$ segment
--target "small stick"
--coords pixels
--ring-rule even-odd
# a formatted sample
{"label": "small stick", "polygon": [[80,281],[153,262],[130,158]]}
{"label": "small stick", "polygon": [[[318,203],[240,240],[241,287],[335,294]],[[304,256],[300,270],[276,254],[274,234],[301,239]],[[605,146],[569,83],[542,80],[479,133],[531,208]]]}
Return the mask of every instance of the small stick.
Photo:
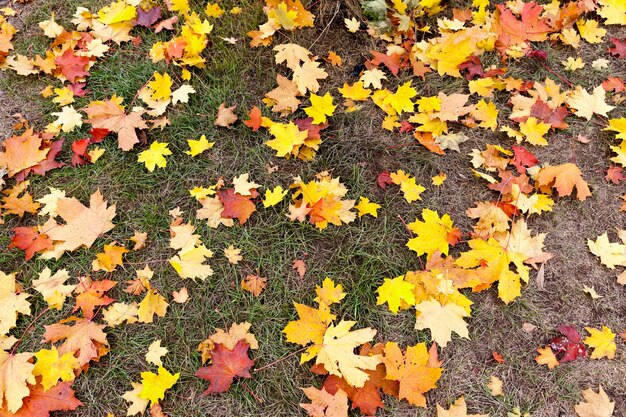
{"label": "small stick", "polygon": [[309,347],[304,347],[300,349],[291,353],[272,362],[259,368],[253,370],[256,372],[263,370],[283,361],[297,354],[302,352],[308,348]]}

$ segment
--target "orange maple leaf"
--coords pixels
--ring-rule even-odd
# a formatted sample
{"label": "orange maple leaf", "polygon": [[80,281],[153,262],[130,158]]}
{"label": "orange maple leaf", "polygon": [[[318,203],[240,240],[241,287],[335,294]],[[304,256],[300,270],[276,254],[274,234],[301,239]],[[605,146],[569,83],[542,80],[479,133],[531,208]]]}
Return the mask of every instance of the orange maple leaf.
{"label": "orange maple leaf", "polygon": [[142,118],[144,111],[132,111],[127,115],[124,110],[124,106],[120,105],[124,99],[113,94],[112,98],[106,101],[95,101],[90,103],[84,110],[89,117],[86,122],[91,123],[94,128],[109,130],[118,134],[118,144],[119,148],[125,151],[132,149],[135,144],[139,142],[135,129],[144,129],[148,128],[147,124]]}
{"label": "orange maple leaf", "polygon": [[546,186],[556,188],[559,196],[568,196],[572,194],[574,187],[576,187],[577,193],[577,197],[581,202],[591,195],[587,182],[582,178],[582,174],[579,168],[574,163],[566,163],[560,165],[552,166],[548,166],[541,169],[537,175],[536,179],[540,187]]}
{"label": "orange maple leaf", "polygon": [[251,196],[243,196],[235,192],[233,188],[218,191],[217,195],[220,201],[225,206],[220,216],[223,218],[238,219],[240,224],[243,225],[254,211],[256,211],[256,206],[251,200],[251,198],[256,198],[259,193],[255,190],[251,190]]}

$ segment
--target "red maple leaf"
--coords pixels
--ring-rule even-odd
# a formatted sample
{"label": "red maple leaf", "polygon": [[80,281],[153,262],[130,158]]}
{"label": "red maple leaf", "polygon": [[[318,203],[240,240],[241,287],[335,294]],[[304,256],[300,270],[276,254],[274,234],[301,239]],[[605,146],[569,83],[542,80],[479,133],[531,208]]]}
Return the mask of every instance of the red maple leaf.
{"label": "red maple leaf", "polygon": [[611,42],[612,42],[614,46],[610,48],[609,47],[609,52],[613,55],[620,59],[625,59],[626,57],[626,39],[622,40],[621,40],[617,38],[611,38]]}
{"label": "red maple leaf", "polygon": [[217,196],[224,206],[221,217],[224,218],[238,219],[240,224],[243,225],[254,211],[256,211],[256,206],[251,200],[251,198],[256,198],[259,194],[253,189],[251,196],[243,196],[235,192],[233,188],[218,191]]}
{"label": "red maple leaf", "polygon": [[87,147],[91,142],[89,137],[84,139],[78,140],[73,142],[71,147],[73,152],[72,158],[71,162],[72,166],[84,165],[86,162],[90,162],[91,158],[87,152]]}
{"label": "red maple leaf", "polygon": [[68,87],[73,93],[75,97],[83,97],[90,91],[83,88],[86,86],[86,83],[82,83],[78,82],[78,83],[69,84]]}
{"label": "red maple leaf", "polygon": [[399,71],[400,67],[401,60],[401,56],[397,54],[393,54],[389,55],[375,51],[370,51],[373,57],[371,60],[367,61],[372,67],[377,67],[381,64],[383,64],[390,70],[393,75],[397,75]]}
{"label": "red maple leaf", "polygon": [[525,173],[527,168],[537,165],[539,161],[532,152],[521,146],[517,146],[513,145],[512,149],[514,153],[513,164],[517,170],[519,174]]}
{"label": "red maple leaf", "polygon": [[556,129],[565,129],[569,126],[564,120],[569,113],[569,111],[563,106],[553,109],[540,99],[538,99],[534,104],[531,109],[530,117],[534,117],[541,121],[549,124]]}
{"label": "red maple leaf", "polygon": [[104,137],[105,137],[111,132],[107,129],[99,128],[92,128],[89,130],[90,138],[90,142],[93,143],[99,143],[103,141]]}
{"label": "red maple leaf", "polygon": [[40,384],[30,387],[30,394],[23,401],[22,407],[16,413],[11,413],[0,407],[0,417],[49,417],[52,411],[69,411],[74,410],[84,404],[74,397],[75,391],[71,389],[72,382],[62,382],[45,391]]}
{"label": "red maple leaf", "polygon": [[577,358],[586,356],[586,349],[583,343],[580,342],[580,336],[577,330],[571,326],[561,325],[556,329],[564,335],[553,338],[550,342],[550,347],[561,364],[567,362],[575,360]]}
{"label": "red maple leaf", "polygon": [[7,247],[10,249],[15,248],[25,251],[25,260],[28,261],[33,257],[35,253],[53,249],[53,244],[46,234],[43,233],[39,234],[36,227],[14,227],[14,235],[11,240],[11,244]]}
{"label": "red maple leaf", "polygon": [[401,126],[399,130],[399,133],[412,133],[414,128],[412,124],[410,122],[406,121],[402,121],[400,122]]}
{"label": "red maple leaf", "polygon": [[256,106],[255,106],[250,110],[249,115],[249,119],[244,121],[244,124],[248,127],[250,127],[254,132],[258,131],[261,126],[262,122],[262,115],[260,109]]}
{"label": "red maple leaf", "polygon": [[248,356],[249,345],[243,341],[241,339],[232,351],[228,349],[221,344],[216,345],[211,354],[212,362],[211,366],[199,368],[195,375],[210,382],[209,387],[202,393],[205,394],[226,392],[230,387],[235,377],[251,378],[249,370],[255,363]]}
{"label": "red maple leaf", "polygon": [[458,70],[466,70],[468,71],[465,77],[467,80],[471,80],[476,77],[481,78],[484,76],[484,72],[482,63],[477,56],[471,56],[468,60],[458,66]]}
{"label": "red maple leaf", "polygon": [[308,134],[307,139],[321,139],[321,131],[330,125],[327,123],[317,125],[312,123],[314,118],[309,117],[302,119],[294,119],[293,121],[298,127],[299,131],[307,131]]}
{"label": "red maple leaf", "polygon": [[68,49],[60,56],[55,59],[55,64],[57,65],[57,69],[69,82],[74,83],[79,78],[89,75],[89,72],[85,69],[90,60],[89,57],[77,56],[72,49]]}
{"label": "red maple leaf", "polygon": [[602,83],[603,88],[608,92],[611,91],[618,93],[622,92],[626,90],[626,86],[620,77],[610,77]]}
{"label": "red maple leaf", "polygon": [[393,180],[391,179],[390,172],[385,170],[380,173],[377,178],[377,184],[381,189],[385,190],[387,185],[393,184]]}
{"label": "red maple leaf", "polygon": [[138,26],[149,27],[158,21],[161,17],[161,8],[157,6],[145,11],[142,6],[137,9],[137,19],[136,23]]}

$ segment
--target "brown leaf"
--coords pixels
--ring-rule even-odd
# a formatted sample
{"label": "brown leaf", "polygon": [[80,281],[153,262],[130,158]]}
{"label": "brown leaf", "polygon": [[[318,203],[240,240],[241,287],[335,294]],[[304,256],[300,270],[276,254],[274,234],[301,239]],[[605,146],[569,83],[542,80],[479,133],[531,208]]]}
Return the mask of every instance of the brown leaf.
{"label": "brown leaf", "polygon": [[292,269],[295,269],[298,274],[303,279],[307,269],[303,259],[297,259],[293,261],[292,265]]}
{"label": "brown leaf", "polygon": [[252,293],[256,298],[262,293],[266,286],[267,278],[258,276],[258,275],[249,274],[242,280],[241,284],[241,288]]}
{"label": "brown leaf", "polygon": [[225,103],[221,103],[218,109],[217,116],[214,122],[214,125],[224,127],[230,127],[234,122],[238,120],[238,117],[235,115],[234,110],[237,106],[227,107],[226,108]]}

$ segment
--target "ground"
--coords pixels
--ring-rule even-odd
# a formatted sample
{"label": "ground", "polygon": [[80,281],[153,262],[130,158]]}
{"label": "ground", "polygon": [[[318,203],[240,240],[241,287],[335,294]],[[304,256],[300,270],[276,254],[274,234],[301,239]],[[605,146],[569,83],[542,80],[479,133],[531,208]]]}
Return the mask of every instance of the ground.
{"label": "ground", "polygon": [[[148,249],[128,254],[123,271],[114,273],[113,280],[129,279],[147,263],[155,272],[154,281],[164,295],[180,288],[182,282],[168,264],[169,210],[178,206],[190,217],[198,205],[187,195],[189,189],[248,172],[257,183],[288,185],[295,174],[309,180],[324,169],[341,178],[353,198],[362,194],[383,205],[378,218],[365,217],[345,226],[318,231],[312,225],[289,222],[282,208],[259,211],[242,227],[210,229],[200,221],[197,226],[205,244],[216,252],[214,276],[201,283],[186,282],[192,297],[185,305],[173,304],[165,317],[148,324],[117,327],[108,332],[112,351],[74,383],[78,397],[86,405],[66,416],[125,415],[126,406],[121,396],[147,367],[144,356],[149,343],[159,338],[170,351],[163,363],[182,375],[162,405],[171,416],[215,416],[305,415],[297,403],[305,401],[301,388],[322,382],[293,356],[278,361],[298,348],[285,342],[281,329],[296,316],[291,302],[312,303],[315,286],[327,276],[344,285],[348,294],[338,316],[378,330],[376,341],[394,340],[403,346],[429,340],[427,332],[416,332],[411,310],[395,315],[376,303],[375,291],[385,277],[394,277],[421,267],[415,255],[404,247],[409,235],[403,223],[415,220],[425,207],[449,214],[464,232],[472,229],[464,211],[476,201],[495,198],[484,182],[471,176],[467,153],[488,143],[511,142],[500,134],[468,129],[470,140],[461,146],[462,152],[438,156],[417,145],[411,137],[381,130],[382,114],[370,103],[361,111],[334,116],[319,154],[312,162],[279,159],[261,142],[266,138],[237,123],[232,130],[213,126],[216,109],[223,101],[242,112],[257,104],[273,86],[278,69],[268,48],[249,49],[244,33],[257,27],[264,16],[256,0],[237,1],[245,12],[238,18],[227,16],[216,26],[206,68],[195,72],[195,93],[187,104],[170,111],[171,126],[148,132],[148,141],[168,141],[174,154],[180,157],[187,148],[186,140],[205,134],[217,146],[201,158],[170,157],[167,168],[151,173],[135,161],[137,152],[121,152],[113,141],[105,141],[106,154],[98,163],[79,168],[68,167],[31,179],[33,195],[40,196],[52,185],[84,201],[97,189],[117,208],[116,227],[90,249],[66,254],[54,267],[69,269],[74,276],[90,273],[92,257],[109,241],[125,242],[135,229],[149,233]],[[474,303],[469,340],[457,338],[442,352],[444,372],[437,389],[428,394],[428,411],[388,397],[382,416],[434,416],[434,403],[449,404],[463,394],[473,411],[502,417],[516,405],[536,417],[573,416],[573,404],[580,401],[580,390],[601,385],[616,403],[617,417],[626,411],[626,366],[624,344],[619,342],[616,360],[578,360],[550,371],[534,362],[535,350],[556,335],[555,327],[565,322],[578,328],[608,326],[615,331],[625,331],[625,290],[615,283],[615,273],[601,265],[588,250],[586,241],[624,224],[624,213],[618,211],[625,185],[611,185],[604,179],[612,136],[595,123],[575,119],[569,128],[553,137],[547,149],[533,149],[540,160],[552,163],[576,162],[593,191],[593,197],[582,203],[572,198],[559,199],[553,212],[527,219],[532,231],[547,233],[546,248],[556,256],[545,265],[545,288],[540,288],[533,278],[517,301],[504,306],[493,289],[469,296]],[[279,361],[236,383],[226,395],[201,396],[205,383],[193,376],[201,361],[195,347],[217,328],[241,321],[249,321],[261,347],[253,354],[257,368]],[[331,49],[344,58],[343,68],[331,67],[323,92],[357,80],[350,72],[378,45],[364,33],[353,35],[344,31],[343,18],[353,16],[351,7],[324,1],[311,4],[312,12],[323,14],[316,28],[294,32],[289,38],[321,56]],[[154,36],[145,31],[141,46],[121,46],[93,68],[89,81],[90,100],[107,98],[114,93],[130,99],[155,70],[167,70],[165,63],[152,64],[146,54]],[[49,79],[19,76],[6,71],[0,73],[0,133],[7,138],[18,111],[39,128],[50,122],[55,106],[38,95]],[[36,24],[54,12],[61,23],[67,23],[77,5],[96,9],[103,1],[43,0],[18,7],[16,49],[22,53],[43,51],[47,44]],[[603,44],[585,47],[578,52],[588,67],[568,77],[572,83],[593,88],[609,75],[626,77],[626,66],[607,54],[608,38],[625,34],[611,28]],[[382,170],[405,169],[425,185],[441,170],[449,176],[442,188],[429,187],[422,200],[408,205],[397,190],[380,190],[375,179]],[[21,252],[6,249],[18,219],[10,218],[0,230],[0,270],[17,272],[26,284],[51,262],[34,259],[25,263]],[[428,74],[425,81],[412,79],[420,96],[461,90],[462,82]],[[69,315],[70,306],[59,312],[50,312],[27,333],[20,349],[39,349],[44,325]],[[267,289],[258,299],[238,288],[241,277],[257,271],[268,279]],[[514,75],[540,81],[551,74],[529,60],[515,66]],[[565,46],[545,44],[549,64],[563,74],[559,63],[572,53]],[[245,261],[232,266],[218,255],[230,244],[242,249]],[[505,397],[492,397],[485,386],[492,374],[504,380]],[[610,68],[602,73],[591,69],[589,63],[599,56],[611,60]],[[304,259],[308,269],[303,279],[290,267],[294,259]],[[593,286],[604,297],[594,301],[581,290],[584,285]],[[27,328],[30,318],[21,318],[16,334]],[[501,365],[491,358],[495,350],[506,359]],[[220,36],[240,39],[234,46],[220,40]],[[533,332],[523,331],[523,322],[537,326]],[[122,289],[113,289],[112,297],[124,299]],[[591,140],[586,145],[576,140],[579,133]],[[269,174],[266,165],[278,165],[278,172]],[[623,117],[622,105],[611,116]],[[45,307],[41,301],[33,307],[38,312]],[[409,79],[405,75],[393,82],[399,84]]]}

